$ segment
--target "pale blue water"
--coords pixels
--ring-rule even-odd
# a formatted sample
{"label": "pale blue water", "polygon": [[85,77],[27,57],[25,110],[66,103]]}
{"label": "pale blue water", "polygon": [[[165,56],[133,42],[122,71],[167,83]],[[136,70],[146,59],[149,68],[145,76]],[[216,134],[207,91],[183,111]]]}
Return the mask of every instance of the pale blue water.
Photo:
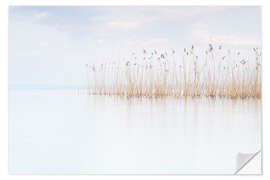
{"label": "pale blue water", "polygon": [[168,98],[161,100],[137,99],[129,100],[111,97],[87,96],[83,90],[68,89],[50,90],[9,90],[9,172],[14,173],[119,173],[172,174],[233,174],[236,170],[237,153],[254,153],[261,149],[261,102],[242,100],[233,101],[229,100],[193,99],[178,99]]}

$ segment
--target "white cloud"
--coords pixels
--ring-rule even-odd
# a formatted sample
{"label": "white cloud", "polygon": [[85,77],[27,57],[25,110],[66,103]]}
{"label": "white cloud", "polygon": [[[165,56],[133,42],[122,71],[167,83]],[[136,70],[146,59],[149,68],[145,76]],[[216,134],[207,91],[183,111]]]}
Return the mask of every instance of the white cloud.
{"label": "white cloud", "polygon": [[168,43],[168,39],[166,38],[152,38],[154,39],[144,40],[139,40],[129,41],[128,44],[132,46],[135,46],[144,47],[158,45],[164,43]]}
{"label": "white cloud", "polygon": [[200,30],[196,29],[192,31],[191,35],[193,39],[202,43],[207,43],[211,42],[215,43],[231,45],[238,46],[260,46],[262,42],[261,38],[257,36],[251,35],[230,35],[218,33],[214,33],[206,30]]}
{"label": "white cloud", "polygon": [[37,20],[43,19],[48,17],[49,15],[49,13],[44,11],[42,12],[37,12],[33,14],[33,17]]}
{"label": "white cloud", "polygon": [[49,42],[47,41],[42,41],[39,43],[40,47],[48,47],[49,46]]}
{"label": "white cloud", "polygon": [[96,40],[96,43],[99,44],[103,44],[104,42],[104,40],[103,39],[100,39]]}
{"label": "white cloud", "polygon": [[168,42],[168,39],[166,38],[153,38],[153,39],[146,41],[143,43],[145,46],[153,45],[157,44],[166,43]]}
{"label": "white cloud", "polygon": [[147,8],[143,9],[148,12],[151,11],[160,16],[164,18],[165,17],[171,19],[171,18],[174,19],[184,18],[196,16],[203,14],[209,14],[225,10],[228,7],[220,6],[196,6],[188,8],[182,7],[183,8],[175,7],[152,7],[151,9]]}
{"label": "white cloud", "polygon": [[112,21],[106,24],[108,25],[108,26],[112,28],[123,29],[128,30],[133,29],[137,29],[141,24],[140,22],[136,21]]}

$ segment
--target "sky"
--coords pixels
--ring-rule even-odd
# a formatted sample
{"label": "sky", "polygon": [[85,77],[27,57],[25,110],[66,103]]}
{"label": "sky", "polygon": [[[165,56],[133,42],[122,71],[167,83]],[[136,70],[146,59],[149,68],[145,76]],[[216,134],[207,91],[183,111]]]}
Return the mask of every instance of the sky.
{"label": "sky", "polygon": [[219,44],[234,49],[249,49],[255,47],[261,47],[262,36],[261,31],[261,7],[253,6],[134,6],[86,6],[82,7],[78,6],[11,6],[9,12],[9,87],[50,87],[54,88],[63,87],[82,87],[87,84],[86,79],[85,64],[101,62],[111,59],[122,59],[129,56],[132,52],[140,51],[143,49],[173,49],[180,50],[193,44],[197,47],[206,47],[210,43]]}

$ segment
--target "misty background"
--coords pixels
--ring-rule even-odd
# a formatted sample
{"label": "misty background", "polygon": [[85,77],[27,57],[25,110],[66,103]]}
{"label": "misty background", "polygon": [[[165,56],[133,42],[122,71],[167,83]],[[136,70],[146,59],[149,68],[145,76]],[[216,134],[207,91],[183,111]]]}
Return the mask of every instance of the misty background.
{"label": "misty background", "polygon": [[175,7],[165,6],[161,7],[155,6],[136,6],[130,7],[122,6],[92,6],[84,7],[76,6],[70,7],[66,6],[44,6],[40,7],[36,6],[12,6],[9,10],[9,88],[78,88],[87,86],[87,82],[85,64],[91,64],[109,61],[120,61],[128,59],[133,52],[139,53],[144,49],[156,49],[163,51],[175,49],[177,53],[181,53],[183,48],[187,48],[194,44],[196,48],[206,48],[210,42],[214,44],[221,44],[225,47],[233,49],[244,50],[248,50],[254,47],[261,47],[261,11],[260,7],[252,6],[183,6]]}

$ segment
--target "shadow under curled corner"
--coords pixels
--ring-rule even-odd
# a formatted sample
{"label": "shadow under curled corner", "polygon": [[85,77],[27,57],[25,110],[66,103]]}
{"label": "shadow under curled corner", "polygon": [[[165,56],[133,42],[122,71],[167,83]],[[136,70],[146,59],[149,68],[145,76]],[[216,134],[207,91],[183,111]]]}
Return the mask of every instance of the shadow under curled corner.
{"label": "shadow under curled corner", "polygon": [[236,172],[233,174],[238,175],[262,175],[262,171],[261,154],[261,150],[260,150],[255,153],[238,153],[236,159]]}

